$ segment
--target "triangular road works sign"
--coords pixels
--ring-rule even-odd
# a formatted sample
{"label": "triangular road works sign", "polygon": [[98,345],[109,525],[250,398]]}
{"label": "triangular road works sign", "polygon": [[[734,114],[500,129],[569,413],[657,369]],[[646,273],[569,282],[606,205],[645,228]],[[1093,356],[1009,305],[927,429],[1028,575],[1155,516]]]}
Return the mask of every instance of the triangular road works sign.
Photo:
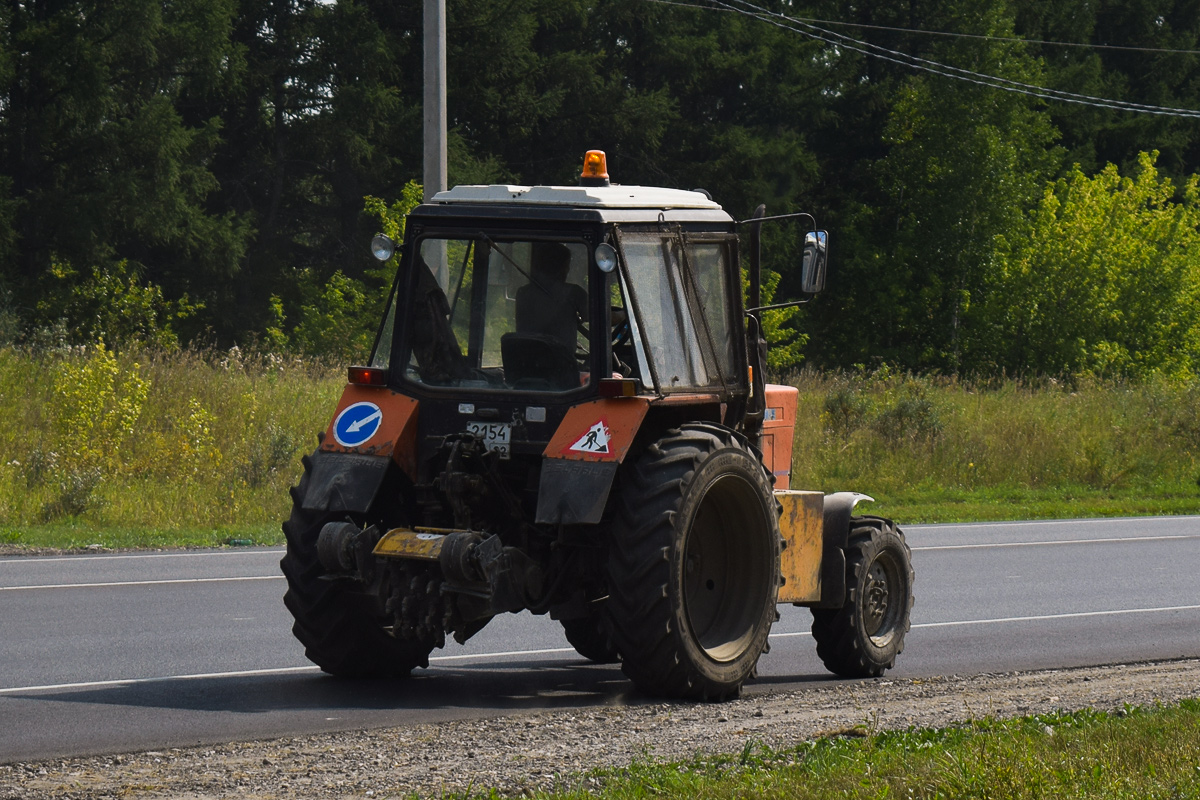
{"label": "triangular road works sign", "polygon": [[566,449],[575,452],[598,454],[608,454],[611,435],[609,429],[604,420],[600,420],[588,429],[588,431],[575,442]]}

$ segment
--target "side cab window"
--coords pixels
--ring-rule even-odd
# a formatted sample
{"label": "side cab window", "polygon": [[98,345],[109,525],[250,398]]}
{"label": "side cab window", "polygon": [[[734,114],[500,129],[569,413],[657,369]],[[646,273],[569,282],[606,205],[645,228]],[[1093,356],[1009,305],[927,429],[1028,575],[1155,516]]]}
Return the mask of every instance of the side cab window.
{"label": "side cab window", "polygon": [[617,234],[639,331],[658,390],[665,393],[729,387],[736,386],[731,267],[732,237],[689,238],[680,232],[621,232]]}

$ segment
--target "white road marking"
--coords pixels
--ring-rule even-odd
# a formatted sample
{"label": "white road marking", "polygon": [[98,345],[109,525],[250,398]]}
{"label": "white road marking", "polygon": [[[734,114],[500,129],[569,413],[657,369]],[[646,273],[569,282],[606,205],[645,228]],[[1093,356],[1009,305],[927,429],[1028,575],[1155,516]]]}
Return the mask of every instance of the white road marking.
{"label": "white road marking", "polygon": [[[21,556],[0,558],[0,565],[44,563],[50,562],[67,563],[100,560],[122,560],[213,557],[283,555],[287,550],[282,547],[266,549],[207,550],[203,551],[78,555],[72,554],[44,557],[25,557]],[[999,527],[1039,527],[1061,525],[1090,525],[1139,522],[1193,521],[1200,522],[1200,515],[1179,516],[1096,518],[1065,520],[1043,520],[973,523],[946,523],[902,526],[905,531],[930,530],[944,530],[951,527],[976,528]],[[1129,540],[1149,540],[1165,538],[1200,538],[1199,534],[1159,537],[1129,537]],[[1043,544],[1038,542],[1026,543],[1015,543],[1011,546],[1022,544]],[[983,547],[1005,545],[962,545]],[[1076,541],[1105,541],[1104,539]],[[1113,541],[1122,541],[1125,539],[1109,539]],[[936,549],[930,547],[912,549]]]}
{"label": "white road marking", "polygon": [[224,551],[150,553],[79,555],[65,555],[46,557],[16,557],[0,558],[0,566],[13,563],[17,565],[52,562],[60,564],[100,560],[119,560],[210,557],[280,555],[287,551],[283,548],[267,549],[244,549]]}
{"label": "white road marking", "polygon": [[[86,689],[90,688],[131,686],[174,681],[231,678],[294,674],[320,671],[316,665],[307,666],[210,673],[144,678],[123,679],[35,686],[0,688],[0,696],[25,692]],[[521,656],[575,653],[574,647],[455,655],[430,658],[430,662],[439,662]]]}
{"label": "white road marking", "polygon": [[1134,614],[1200,610],[1200,604],[1183,606],[1113,610],[1109,611],[1077,612],[989,619],[913,624],[912,628],[929,628],[1036,621],[1105,616],[1116,616]]}
{"label": "white road marking", "polygon": [[[266,549],[205,550],[201,551],[79,555],[71,554],[46,557],[25,557],[21,556],[0,558],[0,566],[8,564],[24,564],[54,562],[63,563],[103,559],[112,560],[180,558],[281,555],[287,551],[284,547]],[[1137,522],[1195,521],[1200,523],[1200,515],[1178,515],[1176,516],[1115,517],[1062,520],[1042,520],[974,523],[949,523],[906,525],[902,528],[907,531],[924,530],[944,530],[951,527],[978,528],[997,527],[1036,527],[1060,525],[1090,525]],[[1156,538],[1152,537],[1130,537],[1135,538]]]}
{"label": "white road marking", "polygon": [[[1188,605],[1182,606],[1111,610],[1107,611],[1079,612],[973,620],[920,623],[911,624],[911,629],[980,625],[1038,621],[1077,618],[1180,611],[1200,610],[1200,605]],[[771,634],[771,638],[782,638],[802,636],[811,636],[811,631]]]}
{"label": "white road marking", "polygon": [[[34,686],[0,688],[0,695],[9,695],[28,692],[85,689],[89,688],[131,686],[174,681],[264,676],[316,672],[318,667],[311,665],[295,667],[127,679]],[[913,624],[912,628],[930,628],[1050,620],[1072,618],[1195,610],[1200,610],[1200,605],[1067,613],[1059,614]],[[440,662],[537,655],[575,654],[574,648],[548,648],[546,649],[507,651],[443,656],[431,658],[430,662]],[[776,639],[811,636],[811,632],[772,633],[770,638]]]}
{"label": "white road marking", "polygon": [[972,528],[1070,525],[1086,524],[1091,525],[1110,523],[1152,522],[1173,521],[1193,521],[1200,522],[1200,516],[1192,515],[1179,515],[1177,516],[1115,517],[1108,517],[1062,520],[1041,520],[971,523],[949,523],[906,525],[902,527],[906,530],[935,530],[956,527]]}
{"label": "white road marking", "polygon": [[574,647],[515,651],[503,651],[499,652],[456,655],[434,657],[430,658],[430,662],[438,662],[458,660],[475,660],[494,657],[504,657],[553,654],[576,653]]}
{"label": "white road marking", "polygon": [[[931,551],[1000,548],[1026,547],[1060,545],[1158,541],[1200,539],[1200,533],[1139,537],[1105,537],[1084,539],[944,545],[913,546],[912,551]],[[0,591],[15,591],[35,589],[70,589],[217,582],[246,581],[282,579],[281,575],[220,578],[170,579],[141,581],[82,583],[0,587]],[[107,556],[85,557],[76,560],[103,558],[153,558],[206,555],[194,553],[180,554],[158,554],[142,556]],[[285,551],[259,551],[255,553],[215,553],[210,555],[234,555],[277,554]],[[32,559],[22,562],[49,561],[57,559]],[[0,564],[12,562],[0,561]],[[62,563],[61,556],[58,561]]]}
{"label": "white road marking", "polygon": [[314,664],[300,667],[281,668],[183,675],[147,678],[121,679],[36,686],[4,688],[0,689],[0,695],[5,695],[23,692],[65,690],[142,685],[173,681],[273,675],[312,672],[320,670]]}
{"label": "white road marking", "polygon": [[950,550],[1019,547],[1054,545],[1083,544],[1118,542],[1140,542],[1172,540],[1200,539],[1200,534],[1171,535],[1136,537],[1105,537],[1085,539],[990,543],[925,546],[917,546],[911,547],[912,551]]}
{"label": "white road marking", "polygon": [[188,579],[170,579],[135,581],[88,583],[64,584],[52,584],[21,586],[10,586],[0,587],[0,591],[17,591],[51,589],[72,589],[160,585],[179,584],[190,584],[278,580],[284,579],[283,575],[224,577]]}
{"label": "white road marking", "polygon": [[[55,562],[60,564],[100,560],[121,560],[261,556],[280,556],[286,553],[285,547],[266,549],[238,549],[226,551],[214,550],[199,551],[79,555],[70,554],[46,557],[10,557],[0,558],[0,566]],[[977,523],[945,523],[933,525],[903,525],[905,531],[930,530],[944,530],[950,527],[976,528],[999,527],[1041,527],[1061,525],[1090,525],[1137,522],[1195,521],[1200,523],[1200,516],[1173,516],[1118,518],[1097,518],[1066,520],[1043,520]],[[1200,534],[1182,534],[1178,535],[1101,538],[1044,542],[1030,542],[914,547],[914,550],[952,549],[959,548],[1019,546],[1114,541],[1151,541],[1155,540],[1200,538]]]}

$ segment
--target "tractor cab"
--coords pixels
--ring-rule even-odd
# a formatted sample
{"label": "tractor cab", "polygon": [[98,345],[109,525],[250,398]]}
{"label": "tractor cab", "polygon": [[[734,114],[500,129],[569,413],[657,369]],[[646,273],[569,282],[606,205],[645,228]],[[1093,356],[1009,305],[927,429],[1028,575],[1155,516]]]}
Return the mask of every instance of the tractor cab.
{"label": "tractor cab", "polygon": [[[390,313],[371,364],[390,369],[390,384],[431,398],[452,395],[524,399],[542,395],[549,403],[577,402],[580,398],[621,394],[717,393],[723,403],[749,393],[745,356],[736,345],[743,331],[736,233],[733,219],[704,193],[636,186],[584,185],[576,187],[462,186],[442,192],[410,214],[394,302],[404,313]],[[387,242],[378,252],[391,254]]]}

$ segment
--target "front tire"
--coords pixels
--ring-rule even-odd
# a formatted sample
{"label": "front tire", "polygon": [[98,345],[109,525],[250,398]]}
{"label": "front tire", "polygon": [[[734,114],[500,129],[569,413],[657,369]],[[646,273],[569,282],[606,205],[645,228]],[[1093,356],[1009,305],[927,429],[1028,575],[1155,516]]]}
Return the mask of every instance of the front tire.
{"label": "front tire", "polygon": [[737,696],[745,680],[752,676],[775,618],[781,541],[771,479],[757,453],[742,436],[715,424],[693,424],[671,431],[625,470],[619,490],[618,511],[612,529],[609,563],[610,596],[606,608],[624,672],[645,694],[719,700]]}
{"label": "front tire", "polygon": [[849,678],[877,677],[894,665],[895,658],[903,651],[905,635],[910,628],[914,573],[911,564],[911,552],[901,532],[892,521],[877,517],[851,517],[851,527],[846,555],[846,580],[847,594],[844,606],[838,609],[814,609],[812,631],[820,658],[831,672]]}
{"label": "front tire", "polygon": [[340,677],[361,678],[394,678],[407,676],[415,666],[426,667],[433,643],[399,640],[389,634],[386,627],[392,624],[381,599],[357,590],[360,585],[347,579],[329,579],[318,557],[317,539],[325,522],[347,519],[347,513],[316,511],[303,508],[303,502],[311,477],[312,457],[320,457],[320,453],[303,457],[304,473],[299,485],[292,490],[293,510],[283,529],[287,542],[287,552],[279,564],[289,584],[283,600],[294,618],[293,633],[304,646],[306,656],[324,671]]}

